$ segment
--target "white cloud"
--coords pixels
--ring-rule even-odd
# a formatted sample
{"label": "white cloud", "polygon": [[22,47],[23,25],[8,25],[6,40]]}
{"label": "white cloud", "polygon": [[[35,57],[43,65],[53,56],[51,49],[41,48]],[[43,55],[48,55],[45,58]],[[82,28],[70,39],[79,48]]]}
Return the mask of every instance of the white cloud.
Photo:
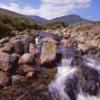
{"label": "white cloud", "polygon": [[[4,4],[0,3],[0,7],[6,9],[13,11],[15,11],[22,14],[33,15],[38,15],[45,18],[50,19],[60,16],[66,15],[72,13],[74,13],[72,12],[81,8],[85,8],[89,6],[91,2],[91,0],[41,0],[41,4],[39,8],[37,9],[33,7],[27,6],[25,4],[25,7],[19,7],[19,5],[14,3],[12,3],[9,5]],[[10,0],[13,1],[15,0]]]}

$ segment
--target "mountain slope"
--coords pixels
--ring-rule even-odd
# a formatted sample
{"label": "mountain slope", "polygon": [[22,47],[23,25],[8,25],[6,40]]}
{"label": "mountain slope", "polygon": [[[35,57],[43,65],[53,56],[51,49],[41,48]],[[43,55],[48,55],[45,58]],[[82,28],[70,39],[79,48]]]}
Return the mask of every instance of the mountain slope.
{"label": "mountain slope", "polygon": [[62,21],[66,23],[67,24],[73,24],[78,23],[86,20],[84,20],[84,19],[77,15],[73,14],[64,16],[56,18],[55,18],[49,21],[51,22]]}
{"label": "mountain slope", "polygon": [[48,23],[48,20],[38,16],[32,15],[30,15],[26,17],[28,17],[28,18],[37,22],[41,24]]}

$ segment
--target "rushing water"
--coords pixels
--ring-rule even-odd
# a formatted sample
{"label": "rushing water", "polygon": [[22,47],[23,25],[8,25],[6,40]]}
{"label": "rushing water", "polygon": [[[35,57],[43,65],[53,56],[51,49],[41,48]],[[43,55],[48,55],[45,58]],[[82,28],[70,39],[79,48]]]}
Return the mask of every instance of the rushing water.
{"label": "rushing water", "polygon": [[99,96],[95,96],[85,95],[84,96],[81,92],[78,96],[77,100],[100,100],[100,97]]}
{"label": "rushing water", "polygon": [[[73,77],[75,73],[77,70],[77,68],[76,67],[72,67],[71,64],[72,58],[63,58],[61,64],[62,65],[58,67],[58,70],[54,80],[49,84],[49,90],[51,93],[53,100],[71,100],[69,96],[65,90],[66,87],[66,83],[67,79]],[[100,100],[99,94],[98,96],[92,96],[88,94],[83,94],[81,90],[80,92],[77,96],[76,94],[76,100]],[[87,58],[87,59],[84,60],[84,61],[88,66],[98,70],[99,68],[100,70],[100,61],[98,61],[94,59]]]}
{"label": "rushing water", "polygon": [[[77,69],[76,68],[72,68],[71,65],[71,60],[73,59],[69,58],[71,59],[62,59],[62,61],[61,66],[58,67],[58,71],[55,77],[55,80],[50,83],[49,87],[50,93],[51,91],[53,95],[53,99],[56,100],[58,100],[57,97],[56,97],[57,96],[59,96],[59,99],[62,100],[70,100],[69,96],[66,94],[65,89],[65,83],[66,79],[72,76],[73,76],[73,75]],[[57,95],[55,96],[55,92],[59,93],[58,94],[59,95],[56,94]]]}

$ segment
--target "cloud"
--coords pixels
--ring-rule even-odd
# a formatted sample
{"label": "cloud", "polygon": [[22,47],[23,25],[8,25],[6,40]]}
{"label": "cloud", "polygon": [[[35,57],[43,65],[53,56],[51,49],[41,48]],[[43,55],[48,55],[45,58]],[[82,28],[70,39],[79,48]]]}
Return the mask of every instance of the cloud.
{"label": "cloud", "polygon": [[[33,15],[38,15],[45,18],[50,19],[61,16],[66,15],[72,13],[76,10],[80,9],[81,8],[85,8],[89,6],[91,2],[91,0],[41,0],[41,4],[39,8],[36,9],[36,8],[24,5],[26,6],[22,7],[21,7],[16,3],[11,2],[10,5],[5,5],[7,4],[0,3],[0,7],[6,9],[17,12],[22,14]],[[11,0],[9,1],[13,1],[15,0]],[[24,3],[24,0],[23,1]]]}

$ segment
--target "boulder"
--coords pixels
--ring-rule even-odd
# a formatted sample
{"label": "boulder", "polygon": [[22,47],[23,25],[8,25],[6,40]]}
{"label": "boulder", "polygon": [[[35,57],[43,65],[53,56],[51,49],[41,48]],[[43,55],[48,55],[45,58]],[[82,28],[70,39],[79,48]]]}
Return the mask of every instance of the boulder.
{"label": "boulder", "polygon": [[0,47],[0,52],[11,53],[13,52],[13,47],[10,43],[6,43],[6,45],[5,43],[1,49]]}
{"label": "boulder", "polygon": [[53,61],[56,57],[56,44],[48,42],[44,42],[42,47],[40,60],[41,62],[41,63]]}
{"label": "boulder", "polygon": [[12,84],[13,86],[17,85],[21,85],[21,84],[26,82],[27,80],[27,78],[23,76],[17,75],[13,75],[11,78]]}
{"label": "boulder", "polygon": [[68,39],[62,39],[61,41],[62,45],[67,46],[69,46],[70,48],[71,44],[71,41]]}
{"label": "boulder", "polygon": [[47,37],[43,39],[43,42],[48,42],[53,44],[57,44],[57,41],[54,39],[50,37]]}
{"label": "boulder", "polygon": [[33,54],[34,56],[36,53],[36,49],[33,43],[30,43],[29,46],[29,53]]}
{"label": "boulder", "polygon": [[28,53],[24,54],[23,54],[19,60],[18,64],[19,62],[19,65],[23,65],[27,64],[32,65],[36,64],[36,62],[33,54]]}
{"label": "boulder", "polygon": [[6,53],[2,52],[0,52],[0,70],[5,71],[9,71],[9,70],[13,68],[11,67],[13,67],[15,62],[12,56]]}
{"label": "boulder", "polygon": [[1,71],[0,74],[0,86],[4,86],[8,84],[9,82],[9,78],[7,74],[7,73]]}
{"label": "boulder", "polygon": [[0,44],[4,45],[2,44],[9,42],[9,38],[7,37],[5,38],[4,38],[0,40]]}
{"label": "boulder", "polygon": [[[28,76],[30,76],[30,74],[33,75],[35,71],[35,67],[30,65],[20,65],[18,69],[18,74],[20,74],[20,75],[27,75],[28,74]],[[30,73],[30,74],[29,74]],[[32,73],[32,74],[31,73]]]}
{"label": "boulder", "polygon": [[29,45],[31,41],[32,43],[32,38],[29,36],[24,35],[21,35],[14,37],[10,39],[10,42],[13,46],[15,50],[15,53],[20,54],[26,53],[29,52]]}

